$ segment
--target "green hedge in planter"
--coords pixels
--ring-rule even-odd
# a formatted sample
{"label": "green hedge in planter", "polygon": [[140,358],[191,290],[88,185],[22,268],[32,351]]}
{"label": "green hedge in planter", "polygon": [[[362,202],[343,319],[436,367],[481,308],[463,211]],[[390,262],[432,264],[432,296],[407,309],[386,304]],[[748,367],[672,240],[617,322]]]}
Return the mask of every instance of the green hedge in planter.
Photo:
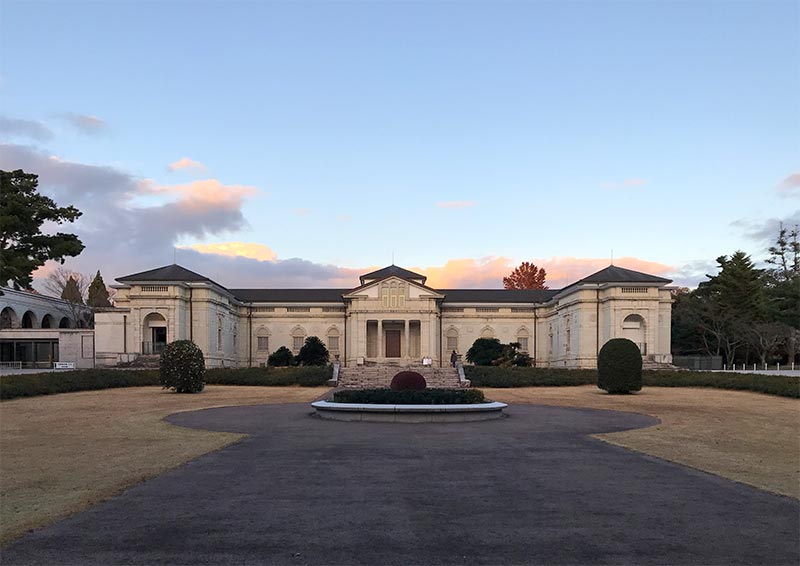
{"label": "green hedge in planter", "polygon": [[482,391],[475,389],[438,389],[434,388],[421,390],[408,390],[396,391],[386,388],[378,388],[374,389],[346,390],[336,391],[333,396],[333,402],[344,403],[375,404],[417,404],[422,405],[465,404],[484,403],[485,399]]}

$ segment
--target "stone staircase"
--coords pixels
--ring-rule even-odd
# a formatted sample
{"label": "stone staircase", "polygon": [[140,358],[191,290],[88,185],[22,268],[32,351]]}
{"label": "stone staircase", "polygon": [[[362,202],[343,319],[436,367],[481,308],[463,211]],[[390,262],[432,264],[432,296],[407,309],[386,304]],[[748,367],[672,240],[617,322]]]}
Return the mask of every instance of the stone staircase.
{"label": "stone staircase", "polygon": [[119,368],[140,369],[158,369],[159,367],[160,355],[149,355],[140,355],[130,362],[121,362],[115,366]]}
{"label": "stone staircase", "polygon": [[642,370],[675,370],[679,371],[683,369],[668,363],[660,362],[655,361],[651,356],[644,356],[642,363]]}
{"label": "stone staircase", "polygon": [[429,388],[458,388],[463,386],[460,381],[458,372],[455,368],[449,367],[441,368],[429,366],[417,365],[402,366],[398,365],[373,365],[365,366],[339,367],[338,387],[351,389],[362,388],[376,388],[389,387],[392,378],[401,371],[414,371],[423,375]]}

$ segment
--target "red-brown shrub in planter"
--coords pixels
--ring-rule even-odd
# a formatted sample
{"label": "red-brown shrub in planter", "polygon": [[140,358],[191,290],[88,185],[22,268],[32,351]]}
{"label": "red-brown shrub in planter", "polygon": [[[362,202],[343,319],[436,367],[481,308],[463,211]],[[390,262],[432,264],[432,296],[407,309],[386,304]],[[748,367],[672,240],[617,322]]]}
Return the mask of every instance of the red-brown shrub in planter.
{"label": "red-brown shrub in planter", "polygon": [[410,390],[423,390],[427,386],[425,378],[419,373],[412,371],[402,371],[395,375],[392,380],[390,385],[390,389],[395,391]]}

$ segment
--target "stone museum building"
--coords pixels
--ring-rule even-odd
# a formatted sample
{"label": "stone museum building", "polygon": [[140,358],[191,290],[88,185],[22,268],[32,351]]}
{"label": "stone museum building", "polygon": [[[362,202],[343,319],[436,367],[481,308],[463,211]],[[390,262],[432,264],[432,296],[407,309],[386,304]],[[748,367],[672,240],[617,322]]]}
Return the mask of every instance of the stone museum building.
{"label": "stone museum building", "polygon": [[424,362],[436,367],[447,366],[453,349],[463,355],[479,337],[519,343],[539,367],[596,368],[597,353],[605,342],[616,337],[629,338],[639,346],[646,363],[670,363],[670,330],[671,302],[669,280],[612,265],[561,289],[533,290],[475,289],[436,289],[426,285],[426,277],[394,265],[361,276],[353,288],[227,288],[202,275],[175,264],[118,278],[115,307],[95,311],[97,365],[110,365],[160,353],[168,342],[181,339],[193,340],[203,351],[208,367],[243,367],[264,365],[272,352],[285,345],[296,354],[308,336],[320,337],[343,367],[386,365],[420,365]]}

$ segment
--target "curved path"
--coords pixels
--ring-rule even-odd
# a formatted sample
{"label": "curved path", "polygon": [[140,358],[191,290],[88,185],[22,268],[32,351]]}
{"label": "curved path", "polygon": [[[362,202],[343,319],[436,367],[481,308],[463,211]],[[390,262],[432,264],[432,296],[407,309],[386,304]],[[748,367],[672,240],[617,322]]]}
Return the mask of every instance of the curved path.
{"label": "curved path", "polygon": [[25,536],[2,551],[1,564],[396,564],[797,564],[799,560],[800,502],[632,452],[589,438],[589,434],[649,426],[658,422],[651,417],[629,413],[536,406],[511,406],[508,419],[474,423],[430,424],[347,423],[310,418],[308,405],[267,405],[206,410],[170,416],[169,421],[178,425],[251,434],[246,440],[199,458],[89,510]]}

